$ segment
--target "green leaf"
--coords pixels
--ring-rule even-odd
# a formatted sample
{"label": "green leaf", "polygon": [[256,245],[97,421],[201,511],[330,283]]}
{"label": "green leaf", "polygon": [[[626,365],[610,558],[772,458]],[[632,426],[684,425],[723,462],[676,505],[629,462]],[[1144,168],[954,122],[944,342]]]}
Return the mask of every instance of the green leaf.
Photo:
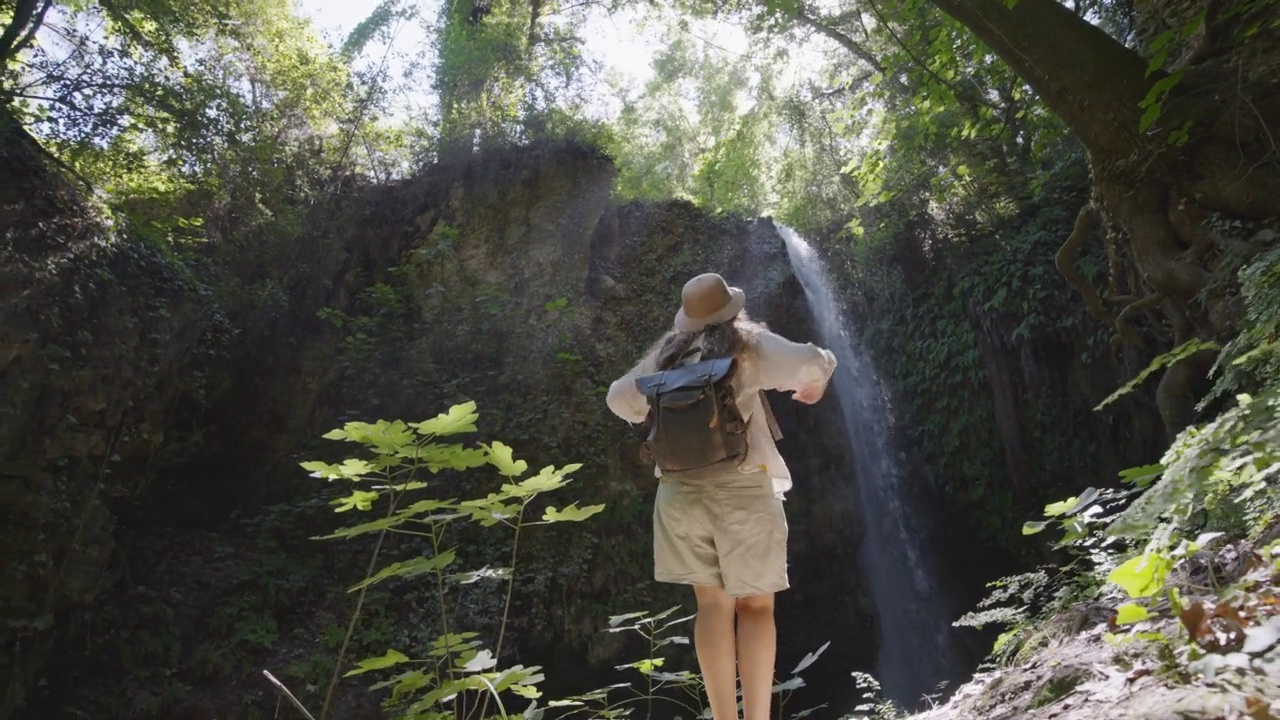
{"label": "green leaf", "polygon": [[1019,628],[1013,628],[1000,634],[997,638],[993,645],[992,653],[997,653],[1020,633]]}
{"label": "green leaf", "polygon": [[482,448],[467,448],[460,444],[440,445],[435,443],[422,446],[411,446],[402,451],[405,457],[416,459],[434,473],[443,469],[462,470],[480,467],[489,462],[489,454]]}
{"label": "green leaf", "polygon": [[441,509],[456,507],[451,501],[432,499],[428,499],[415,502],[397,511],[396,516],[406,519],[415,518],[426,513],[431,513]]}
{"label": "green leaf", "polygon": [[331,504],[336,505],[335,512],[345,512],[354,508],[363,511],[371,510],[372,503],[380,497],[380,493],[356,490],[350,496],[332,501]]}
{"label": "green leaf", "polygon": [[508,689],[519,696],[530,699],[535,699],[542,696],[542,692],[532,685],[521,684],[517,683],[511,685]]}
{"label": "green leaf", "polygon": [[[412,443],[415,438],[403,421],[392,421],[380,420],[374,423],[354,421],[346,423],[341,431],[333,431],[325,436],[364,444],[382,453],[393,453],[400,447]],[[338,432],[342,432],[342,437],[338,437]]]}
{"label": "green leaf", "polygon": [[396,515],[353,526],[340,529],[328,535],[314,537],[311,539],[327,539],[348,538],[379,531],[391,529],[405,522],[408,518]]}
{"label": "green leaf", "polygon": [[1022,534],[1023,536],[1036,534],[1044,530],[1048,525],[1050,521],[1035,521],[1033,522],[1026,522],[1022,527]]}
{"label": "green leaf", "polygon": [[426,573],[440,570],[452,563],[456,558],[456,552],[451,549],[434,556],[415,558],[411,560],[402,562],[396,562],[384,568],[376,574],[348,588],[349,593],[395,577],[409,578]]}
{"label": "green leaf", "polygon": [[348,677],[365,673],[374,670],[384,669],[395,665],[401,663],[410,661],[408,657],[396,650],[389,649],[384,656],[362,660],[357,663],[357,668],[346,673],[343,677]]}
{"label": "green leaf", "polygon": [[799,675],[802,671],[806,669],[815,662],[828,647],[832,641],[827,641],[814,652],[806,654],[792,672],[791,675]]}
{"label": "green leaf", "polygon": [[1165,472],[1165,467],[1161,464],[1155,464],[1129,468],[1120,472],[1119,476],[1123,482],[1137,486],[1139,488],[1143,488],[1150,484],[1151,481],[1160,477]]}
{"label": "green leaf", "polygon": [[593,505],[581,508],[577,508],[576,502],[561,510],[554,507],[547,507],[542,519],[547,522],[560,522],[565,521],[576,522],[585,520],[600,512],[605,508],[604,504]]}
{"label": "green leaf", "polygon": [[343,477],[355,480],[360,479],[360,476],[373,472],[375,468],[369,462],[354,458],[345,459],[337,468]]}
{"label": "green leaf", "polygon": [[1140,118],[1139,127],[1140,132],[1144,132],[1151,127],[1159,117],[1162,112],[1162,105],[1158,102],[1154,102],[1145,108],[1145,110]]}
{"label": "green leaf", "polygon": [[643,617],[648,614],[647,611],[637,611],[608,617],[608,623],[611,628],[615,628],[622,623],[630,620]]}
{"label": "green leaf", "polygon": [[527,462],[523,460],[513,460],[513,452],[510,447],[499,441],[495,441],[487,447],[490,461],[498,470],[500,474],[509,477],[514,477],[523,474],[528,468]]}
{"label": "green leaf", "polygon": [[309,471],[313,475],[319,478],[329,480],[340,478],[342,475],[337,466],[332,464],[321,461],[307,461],[300,463],[300,466]]}
{"label": "green leaf", "polygon": [[458,665],[464,672],[477,673],[496,667],[497,661],[489,650],[481,650],[464,662],[460,661]]}
{"label": "green leaf", "polygon": [[794,691],[805,686],[806,682],[802,677],[796,676],[792,676],[786,681],[774,686],[771,691],[774,695],[783,692]]}
{"label": "green leaf", "polygon": [[1153,596],[1163,587],[1164,581],[1172,565],[1171,561],[1160,555],[1147,553],[1131,559],[1115,569],[1108,576],[1107,580],[1122,587],[1131,598],[1141,598]]}
{"label": "green leaf", "polygon": [[1046,506],[1044,510],[1044,515],[1048,517],[1055,517],[1066,513],[1074,508],[1078,501],[1078,497],[1071,497],[1066,500],[1053,503]]}
{"label": "green leaf", "polygon": [[1153,359],[1149,365],[1134,378],[1106,398],[1093,409],[1100,410],[1121,397],[1133,391],[1147,379],[1153,373],[1199,352],[1203,350],[1218,350],[1222,347],[1216,342],[1195,339],[1188,341],[1168,352]]}
{"label": "green leaf", "polygon": [[1149,616],[1148,610],[1142,605],[1135,603],[1126,603],[1117,608],[1116,624],[1120,625],[1131,624],[1147,619]]}
{"label": "green leaf", "polygon": [[511,578],[511,568],[490,568],[487,566],[478,570],[464,572],[453,575],[452,579],[462,584],[472,584],[483,579],[490,579],[503,580]]}
{"label": "green leaf", "polygon": [[442,657],[452,654],[456,655],[469,650],[473,650],[480,645],[480,641],[473,639],[479,636],[477,632],[463,632],[444,635],[432,641],[432,650],[427,654],[431,657]]}
{"label": "green leaf", "polygon": [[478,418],[475,401],[464,403],[452,406],[447,413],[443,413],[430,420],[417,423],[409,424],[420,434],[426,436],[447,436],[456,434],[473,432],[477,430],[475,423]]}

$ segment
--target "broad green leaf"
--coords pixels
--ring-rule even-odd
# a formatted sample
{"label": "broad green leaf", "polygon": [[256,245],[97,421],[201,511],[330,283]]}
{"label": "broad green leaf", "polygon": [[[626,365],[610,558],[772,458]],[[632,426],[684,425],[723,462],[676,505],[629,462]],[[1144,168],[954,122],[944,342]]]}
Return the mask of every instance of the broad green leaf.
{"label": "broad green leaf", "polygon": [[477,648],[481,643],[473,638],[479,637],[477,632],[462,632],[443,635],[432,641],[432,650],[427,654],[431,657],[441,657],[451,654],[459,654]]}
{"label": "broad green leaf", "polygon": [[993,644],[992,653],[997,653],[1019,634],[1019,630],[1015,628],[1004,632],[999,635]]}
{"label": "broad green leaf", "polygon": [[665,659],[660,657],[656,657],[638,660],[634,662],[616,666],[616,669],[624,669],[633,668],[646,675],[652,673],[655,669],[663,666]]}
{"label": "broad green leaf", "polygon": [[371,509],[372,503],[380,497],[380,493],[357,490],[347,497],[332,501],[332,504],[336,505],[335,512],[345,512],[354,508],[359,510],[366,511]]}
{"label": "broad green leaf", "polygon": [[1153,554],[1144,554],[1131,559],[1115,569],[1108,576],[1108,581],[1119,585],[1133,598],[1151,597],[1163,587],[1165,578],[1172,564],[1167,558]]}
{"label": "broad green leaf", "polygon": [[482,672],[490,669],[496,666],[497,661],[489,650],[482,650],[466,661],[458,663],[460,669],[465,672],[476,673]]}
{"label": "broad green leaf", "polygon": [[1055,517],[1066,513],[1075,508],[1079,498],[1074,496],[1065,500],[1046,505],[1044,511],[1044,515],[1048,517]]}
{"label": "broad green leaf", "polygon": [[1025,522],[1022,527],[1022,535],[1031,535],[1036,534],[1044,530],[1048,525],[1050,521]]}
{"label": "broad green leaf", "polygon": [[360,479],[360,477],[375,470],[374,466],[368,462],[364,460],[353,458],[348,458],[341,463],[337,468],[343,477],[350,479]]}
{"label": "broad green leaf", "polygon": [[415,490],[423,489],[427,487],[427,483],[419,481],[410,481],[408,482],[388,485],[384,484],[375,485],[374,488],[381,491],[391,490],[397,492],[405,492]]}
{"label": "broad green leaf", "polygon": [[542,696],[542,691],[531,685],[516,683],[511,685],[508,689],[512,692],[522,697],[530,699],[535,699]]}
{"label": "broad green leaf", "polygon": [[814,652],[806,654],[804,657],[792,672],[791,675],[797,675],[814,663],[830,645],[832,641],[827,641]]}
{"label": "broad green leaf", "polygon": [[443,413],[432,419],[410,425],[422,435],[427,436],[447,436],[456,434],[473,432],[477,430],[475,423],[478,418],[475,401],[452,406],[447,413]]}
{"label": "broad green leaf", "polygon": [[1155,464],[1129,468],[1120,472],[1119,476],[1123,482],[1135,485],[1140,488],[1145,487],[1153,480],[1159,478],[1165,470],[1164,466],[1160,464]]}
{"label": "broad green leaf", "polygon": [[544,680],[545,676],[539,672],[541,666],[528,666],[516,665],[503,670],[492,677],[494,688],[499,691],[510,689],[517,683],[527,685],[535,684]]}
{"label": "broad green leaf", "polygon": [[1052,503],[1045,507],[1044,514],[1047,518],[1075,514],[1092,503],[1097,499],[1099,492],[1096,488],[1089,487],[1080,496],[1076,496],[1063,501]]}
{"label": "broad green leaf", "polygon": [[479,523],[483,527],[489,527],[507,519],[517,517],[521,511],[523,506],[519,504],[505,503],[499,498],[492,497],[481,500],[466,501],[459,504],[459,508],[470,515],[472,521]]}
{"label": "broad green leaf", "polygon": [[393,700],[398,700],[406,695],[413,693],[425,687],[432,686],[436,680],[436,675],[416,670],[399,674],[386,680],[371,685],[369,689],[375,691],[390,687],[394,688],[391,696]]}
{"label": "broad green leaf", "polygon": [[453,501],[429,499],[415,502],[397,511],[396,515],[407,519],[416,517],[426,513],[430,513],[445,508],[450,508],[455,507]]}
{"label": "broad green leaf", "polygon": [[339,478],[343,476],[337,466],[332,464],[321,461],[307,461],[300,463],[301,467],[307,470],[314,476],[323,479],[330,480]]}
{"label": "broad green leaf", "polygon": [[452,549],[430,557],[421,557],[402,562],[396,562],[384,568],[376,574],[348,588],[349,592],[361,589],[394,577],[413,577],[428,572],[440,570],[452,563],[456,558],[456,552]]}
{"label": "broad green leaf", "polygon": [[513,452],[510,447],[499,441],[495,441],[487,447],[491,463],[497,468],[500,474],[509,477],[516,477],[526,472],[528,465],[525,460],[513,460]]}
{"label": "broad green leaf", "polygon": [[1126,603],[1117,608],[1116,624],[1120,625],[1131,624],[1147,619],[1150,615],[1145,607],[1136,603]]}
{"label": "broad green leaf", "polygon": [[401,447],[414,442],[414,436],[403,421],[392,421],[380,420],[374,423],[355,421],[345,424],[342,430],[345,440],[362,443],[383,453],[394,453]]}
{"label": "broad green leaf", "polygon": [[511,568],[490,568],[487,566],[478,570],[460,573],[453,575],[452,579],[462,584],[472,584],[484,579],[488,579],[505,580],[511,578]]}
{"label": "broad green leaf", "polygon": [[325,539],[348,538],[379,531],[391,529],[405,522],[408,518],[397,516],[386,517],[366,523],[340,529],[328,535],[315,537],[311,539]]}
{"label": "broad green leaf", "polygon": [[535,476],[527,478],[517,484],[506,484],[502,485],[502,491],[512,497],[528,497],[539,493],[553,491],[562,487],[568,482],[563,479],[561,472],[556,470],[553,466],[546,466]]}
{"label": "broad green leaf", "polygon": [[786,691],[793,691],[806,686],[806,681],[801,677],[793,675],[786,681],[772,687],[772,693],[776,694]]}
{"label": "broad green leaf", "polygon": [[358,662],[356,668],[346,673],[343,677],[348,677],[365,673],[374,670],[384,669],[403,662],[407,662],[409,658],[400,652],[393,649],[389,649],[384,656],[365,659]]}
{"label": "broad green leaf", "polygon": [[559,522],[566,521],[577,522],[587,519],[603,510],[606,506],[602,504],[578,508],[575,503],[562,509],[558,509],[554,507],[549,507],[544,511],[543,520],[547,522]]}
{"label": "broad green leaf", "polygon": [[431,444],[407,447],[403,452],[405,457],[416,459],[434,473],[444,469],[463,470],[481,467],[489,462],[489,454],[482,448],[468,448],[460,444]]}
{"label": "broad green leaf", "polygon": [[647,611],[637,611],[608,617],[608,623],[610,627],[616,627],[626,621],[642,617],[647,615]]}

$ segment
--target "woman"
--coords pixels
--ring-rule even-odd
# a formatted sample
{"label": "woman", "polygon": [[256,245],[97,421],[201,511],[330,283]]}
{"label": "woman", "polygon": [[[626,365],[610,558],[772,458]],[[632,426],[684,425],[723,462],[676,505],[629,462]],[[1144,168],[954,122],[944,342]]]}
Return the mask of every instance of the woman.
{"label": "woman", "polygon": [[736,691],[740,673],[745,720],[769,720],[776,649],[773,594],[788,588],[786,549],[788,529],[782,504],[784,493],[791,488],[790,474],[777,449],[762,406],[760,389],[791,391],[795,400],[812,405],[821,398],[837,362],[829,350],[789,341],[746,317],[744,291],[729,286],[719,274],[705,273],[686,282],[673,328],[658,340],[631,371],[611,384],[606,401],[612,412],[632,424],[645,421],[650,403],[637,387],[635,379],[687,363],[689,358],[736,357],[731,383],[738,409],[747,423],[748,450],[743,461],[716,477],[687,481],[667,478],[655,467],[660,480],[654,507],[655,580],[693,585],[697,603],[694,642],[714,720],[737,720]]}

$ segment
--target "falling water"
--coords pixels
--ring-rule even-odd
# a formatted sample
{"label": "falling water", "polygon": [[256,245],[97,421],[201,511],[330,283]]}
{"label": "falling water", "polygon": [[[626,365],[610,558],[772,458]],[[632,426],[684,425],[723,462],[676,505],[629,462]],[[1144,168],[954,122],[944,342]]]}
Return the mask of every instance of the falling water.
{"label": "falling water", "polygon": [[950,626],[922,544],[922,537],[905,502],[902,475],[889,441],[885,400],[872,363],[850,335],[824,265],[812,247],[789,228],[778,226],[787,248],[793,271],[802,284],[822,344],[834,353],[839,363],[831,382],[843,416],[855,473],[857,508],[866,532],[858,551],[878,614],[880,645],[875,674],[886,697],[908,708],[916,707],[923,695],[935,693],[939,684],[956,678]]}

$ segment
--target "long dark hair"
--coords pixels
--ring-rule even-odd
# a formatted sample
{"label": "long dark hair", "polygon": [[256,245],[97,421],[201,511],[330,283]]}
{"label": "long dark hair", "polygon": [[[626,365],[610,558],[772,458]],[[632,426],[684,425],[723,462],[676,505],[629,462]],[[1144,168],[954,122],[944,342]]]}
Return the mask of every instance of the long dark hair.
{"label": "long dark hair", "polygon": [[704,357],[742,357],[750,353],[754,347],[754,335],[766,328],[763,324],[751,320],[743,310],[730,321],[710,325],[698,332],[671,331],[658,342],[655,358],[656,370],[665,370],[674,366],[701,336]]}

